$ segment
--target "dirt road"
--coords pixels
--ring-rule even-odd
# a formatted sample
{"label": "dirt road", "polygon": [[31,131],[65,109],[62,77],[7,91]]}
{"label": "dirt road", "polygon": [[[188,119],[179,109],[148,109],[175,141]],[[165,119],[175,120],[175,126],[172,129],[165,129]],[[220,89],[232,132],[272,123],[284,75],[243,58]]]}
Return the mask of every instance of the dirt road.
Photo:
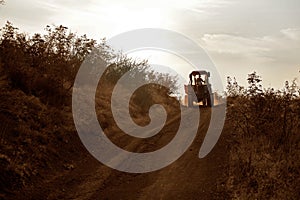
{"label": "dirt road", "polygon": [[[133,174],[121,172],[109,168],[99,162],[86,152],[86,157],[78,163],[74,169],[68,171],[64,174],[60,174],[36,191],[32,198],[37,198],[42,197],[46,199],[224,199],[226,196],[222,189],[225,183],[222,178],[226,171],[226,166],[228,155],[226,148],[226,140],[223,133],[217,144],[209,155],[202,159],[198,159],[198,154],[209,124],[210,112],[210,108],[201,108],[201,118],[197,135],[193,143],[187,151],[177,161],[166,167],[158,171],[142,174]],[[172,138],[176,121],[165,129],[164,133],[154,141],[143,144],[139,144],[138,147],[144,150],[150,148],[160,147]]]}

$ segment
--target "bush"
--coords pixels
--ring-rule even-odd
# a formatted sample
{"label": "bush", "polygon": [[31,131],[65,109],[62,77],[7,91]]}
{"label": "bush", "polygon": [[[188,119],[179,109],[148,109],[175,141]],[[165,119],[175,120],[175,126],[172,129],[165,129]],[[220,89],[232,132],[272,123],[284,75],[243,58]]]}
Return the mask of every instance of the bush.
{"label": "bush", "polygon": [[[263,91],[257,85],[260,81],[255,78],[249,82],[250,85],[248,89],[242,93],[237,93],[228,98],[228,103],[227,123],[233,127],[230,136],[230,148],[229,175],[227,183],[227,188],[234,199],[298,199],[300,188],[299,184],[300,168],[299,156],[300,154],[300,137],[299,133],[300,127],[300,102],[299,95],[292,94],[287,88],[281,91],[277,91],[270,89]],[[253,72],[250,76],[253,78]]]}

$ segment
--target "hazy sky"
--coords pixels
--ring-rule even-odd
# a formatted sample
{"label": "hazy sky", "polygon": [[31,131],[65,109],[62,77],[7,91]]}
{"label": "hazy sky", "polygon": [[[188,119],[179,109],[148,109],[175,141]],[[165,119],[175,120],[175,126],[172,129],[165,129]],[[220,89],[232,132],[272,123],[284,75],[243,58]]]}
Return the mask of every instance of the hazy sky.
{"label": "hazy sky", "polygon": [[[296,77],[300,80],[300,0],[190,0],[186,1],[180,0],[154,0],[150,1],[140,0],[42,0],[6,0],[6,4],[0,7],[0,23],[2,27],[7,19],[26,33],[43,32],[44,27],[48,24],[64,25],[81,34],[87,33],[87,35],[95,39],[99,39],[104,37],[109,38],[117,34],[137,28],[161,28],[173,30],[183,34],[195,41],[204,48],[212,59],[224,81],[227,75],[235,76],[240,83],[245,84],[246,75],[255,70],[263,77],[264,87],[273,86],[281,89],[285,80],[291,80]],[[180,67],[185,70],[184,64]]]}

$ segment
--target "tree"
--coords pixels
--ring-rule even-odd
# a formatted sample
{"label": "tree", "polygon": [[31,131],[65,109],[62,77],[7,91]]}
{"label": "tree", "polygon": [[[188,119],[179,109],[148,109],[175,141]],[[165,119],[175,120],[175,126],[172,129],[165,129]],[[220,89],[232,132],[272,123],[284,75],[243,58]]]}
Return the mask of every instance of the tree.
{"label": "tree", "polygon": [[291,98],[295,98],[299,96],[300,94],[300,90],[297,84],[297,78],[295,78],[292,82],[291,86],[288,81],[285,82],[285,86],[283,91],[286,96],[290,96]]}
{"label": "tree", "polygon": [[261,82],[262,80],[260,76],[254,71],[255,72],[253,72],[249,74],[248,75],[247,82],[248,80],[249,87],[248,85],[247,95],[252,96],[261,95],[263,92]]}
{"label": "tree", "polygon": [[240,95],[243,95],[244,91],[244,87],[239,85],[237,82],[235,76],[232,81],[232,78],[228,76],[227,79],[227,88],[226,86],[227,93],[226,91],[227,95],[227,96],[234,97],[236,97]]}

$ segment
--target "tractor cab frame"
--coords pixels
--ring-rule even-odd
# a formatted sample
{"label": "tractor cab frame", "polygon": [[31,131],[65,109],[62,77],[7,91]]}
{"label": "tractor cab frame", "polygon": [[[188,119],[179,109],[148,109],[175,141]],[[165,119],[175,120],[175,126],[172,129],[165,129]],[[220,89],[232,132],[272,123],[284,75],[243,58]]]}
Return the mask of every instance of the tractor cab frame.
{"label": "tractor cab frame", "polygon": [[187,102],[187,106],[189,107],[193,107],[195,103],[199,105],[202,101],[202,106],[212,107],[214,102],[213,95],[211,87],[211,85],[209,82],[210,73],[206,71],[202,70],[198,71],[192,71],[189,76],[189,84],[185,86],[185,94],[186,92],[185,98]]}

